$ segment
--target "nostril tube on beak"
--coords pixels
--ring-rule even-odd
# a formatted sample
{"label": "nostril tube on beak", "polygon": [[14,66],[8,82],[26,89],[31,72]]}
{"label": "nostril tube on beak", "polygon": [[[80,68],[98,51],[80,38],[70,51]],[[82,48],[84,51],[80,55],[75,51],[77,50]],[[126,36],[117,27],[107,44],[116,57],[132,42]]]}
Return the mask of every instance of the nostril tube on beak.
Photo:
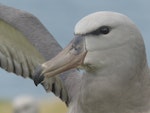
{"label": "nostril tube on beak", "polygon": [[71,41],[72,45],[72,49],[76,50],[72,53],[75,55],[76,55],[80,54],[83,50],[84,52],[85,47],[84,49],[84,43],[85,45],[84,40],[85,40],[84,37],[76,36],[72,42]]}

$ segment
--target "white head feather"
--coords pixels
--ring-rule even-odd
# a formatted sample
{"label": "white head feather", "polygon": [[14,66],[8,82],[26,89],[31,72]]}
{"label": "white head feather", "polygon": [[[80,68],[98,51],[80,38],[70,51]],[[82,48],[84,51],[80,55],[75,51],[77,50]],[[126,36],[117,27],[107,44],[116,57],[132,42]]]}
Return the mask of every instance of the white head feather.
{"label": "white head feather", "polygon": [[[84,62],[83,68],[86,70],[83,77],[81,91],[79,95],[79,102],[81,107],[80,108],[84,109],[84,113],[89,113],[90,109],[94,113],[98,113],[103,112],[108,113],[113,112],[118,113],[125,112],[132,113],[136,113],[140,111],[149,109],[150,102],[147,95],[150,95],[149,86],[149,82],[150,80],[148,67],[147,63],[144,43],[140,32],[136,26],[128,17],[118,13],[112,12],[96,12],[85,17],[78,22],[75,27],[75,35],[81,36],[81,38],[85,38],[85,42],[87,53],[85,57]],[[106,34],[101,33],[97,34],[91,34],[96,30],[103,26],[109,27],[109,32]],[[129,105],[131,109],[127,107]],[[98,107],[96,107],[98,102]],[[118,110],[116,108],[119,106]],[[145,97],[141,96],[144,95]]]}

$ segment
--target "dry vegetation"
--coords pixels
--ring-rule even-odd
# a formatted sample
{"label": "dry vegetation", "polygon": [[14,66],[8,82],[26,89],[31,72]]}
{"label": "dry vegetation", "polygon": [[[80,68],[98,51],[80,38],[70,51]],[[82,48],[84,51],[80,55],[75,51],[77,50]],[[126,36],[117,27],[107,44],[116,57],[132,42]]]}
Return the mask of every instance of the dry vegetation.
{"label": "dry vegetation", "polygon": [[[66,113],[67,111],[67,109],[64,103],[57,99],[52,101],[46,100],[41,101],[40,106],[40,113]],[[12,106],[10,101],[4,101],[0,100],[0,113],[12,113]]]}
{"label": "dry vegetation", "polygon": [[12,113],[12,109],[11,104],[9,101],[0,101],[0,113]]}

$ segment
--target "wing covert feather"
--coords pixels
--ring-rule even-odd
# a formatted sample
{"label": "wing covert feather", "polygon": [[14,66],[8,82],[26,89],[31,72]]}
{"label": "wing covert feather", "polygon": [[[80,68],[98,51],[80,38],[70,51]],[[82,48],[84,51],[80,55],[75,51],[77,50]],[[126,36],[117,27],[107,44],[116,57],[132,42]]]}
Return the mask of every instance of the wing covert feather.
{"label": "wing covert feather", "polygon": [[0,19],[4,21],[15,28],[23,34],[28,41],[34,45],[37,50],[43,55],[46,60],[48,60],[55,56],[56,54],[62,50],[62,48],[61,47],[49,32],[37,18],[33,15],[29,13],[22,10],[17,9],[10,7],[2,5],[0,5]]}
{"label": "wing covert feather", "polygon": [[[32,74],[37,66],[45,61],[50,59],[60,52],[62,49],[61,47],[53,37],[37,18],[31,14],[27,12],[10,7],[2,5],[0,5],[0,67],[1,67],[6,70],[6,71],[15,73],[24,77],[29,77],[33,80],[33,76]],[[61,98],[61,99],[67,103],[69,103],[72,98],[76,95],[77,90],[72,91],[72,89],[76,89],[78,88],[74,85],[80,81],[72,78],[77,78],[77,76],[71,73],[75,71],[74,69],[73,71],[69,71],[66,73],[64,73],[59,76],[47,79],[47,80],[42,83],[43,86],[47,92],[51,91]]]}
{"label": "wing covert feather", "polygon": [[0,20],[0,55],[1,67],[3,68],[7,71],[16,73],[17,75],[21,75],[24,77],[31,77],[32,79],[33,70],[34,72],[35,67],[45,61],[44,58],[36,49],[25,37],[22,33],[8,24],[2,20]]}

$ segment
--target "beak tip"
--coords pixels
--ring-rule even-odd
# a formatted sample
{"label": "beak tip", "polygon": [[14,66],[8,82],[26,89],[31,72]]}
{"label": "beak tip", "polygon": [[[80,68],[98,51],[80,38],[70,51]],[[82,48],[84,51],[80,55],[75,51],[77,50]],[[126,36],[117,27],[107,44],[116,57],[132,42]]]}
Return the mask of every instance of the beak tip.
{"label": "beak tip", "polygon": [[38,83],[34,81],[35,86],[38,86]]}
{"label": "beak tip", "polygon": [[35,86],[38,86],[39,82],[38,83],[38,79],[34,78],[34,82]]}
{"label": "beak tip", "polygon": [[40,84],[44,79],[44,75],[38,75],[34,77],[34,83],[37,87],[39,83]]}
{"label": "beak tip", "polygon": [[39,83],[40,84],[44,79],[44,75],[42,74],[41,74],[43,70],[42,66],[38,66],[37,69],[36,68],[34,75],[33,73],[34,79],[34,83],[37,87]]}

